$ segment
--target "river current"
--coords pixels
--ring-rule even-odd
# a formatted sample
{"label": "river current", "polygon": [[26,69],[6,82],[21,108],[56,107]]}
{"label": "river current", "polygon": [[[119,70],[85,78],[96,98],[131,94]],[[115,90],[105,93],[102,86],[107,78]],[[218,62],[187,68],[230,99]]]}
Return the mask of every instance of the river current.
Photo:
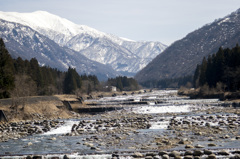
{"label": "river current", "polygon": [[[187,119],[192,120],[201,116],[218,115],[220,114],[208,114],[203,110],[218,106],[222,103],[217,99],[206,99],[192,100],[187,97],[181,97],[177,96],[177,91],[173,90],[159,90],[157,91],[124,96],[126,95],[114,97],[105,97],[98,100],[90,100],[87,102],[98,102],[102,104],[114,103],[124,108],[121,110],[111,111],[99,114],[91,115],[84,118],[76,119],[70,119],[64,120],[65,124],[57,128],[43,134],[35,135],[0,143],[0,156],[6,156],[3,158],[23,158],[29,155],[44,155],[50,158],[53,156],[59,156],[62,158],[66,153],[69,158],[111,158],[112,154],[117,152],[126,153],[137,151],[157,151],[159,146],[156,143],[156,138],[169,135],[169,137],[175,137],[174,131],[169,129],[169,124],[172,119],[182,121],[180,120]],[[129,118],[132,114],[137,116],[138,114],[143,115],[142,119],[148,118],[149,126],[148,128],[132,128],[118,129],[115,131],[109,131],[115,128],[104,126],[100,129],[90,125],[100,120],[109,120],[112,118],[120,119],[124,117],[124,113],[129,114],[125,116],[130,122]],[[216,149],[221,148],[238,148],[240,144],[240,140],[232,140],[226,141],[221,140],[215,142],[217,146],[213,147]],[[78,125],[80,121],[84,121],[84,131],[90,132],[76,135],[69,135],[74,124]],[[130,105],[120,105],[124,101],[130,101],[148,101],[148,104]],[[197,145],[198,144],[203,145],[206,149],[208,146],[208,142],[203,139],[194,141],[193,144]],[[168,149],[177,150],[184,149],[184,145],[176,145],[175,147],[171,147]],[[234,114],[226,114],[229,116],[237,116]],[[99,129],[104,133],[96,133]],[[217,124],[213,122],[209,122],[210,125]],[[191,131],[186,138],[191,137]],[[123,122],[117,123],[122,126]],[[117,140],[116,144],[112,139]]]}

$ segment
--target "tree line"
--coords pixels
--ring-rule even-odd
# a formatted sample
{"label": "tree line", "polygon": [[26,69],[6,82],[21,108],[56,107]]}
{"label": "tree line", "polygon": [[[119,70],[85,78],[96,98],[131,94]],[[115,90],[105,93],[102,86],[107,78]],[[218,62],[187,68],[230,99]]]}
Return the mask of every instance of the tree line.
{"label": "tree line", "polygon": [[129,78],[125,76],[121,77],[123,76],[119,76],[115,78],[109,78],[107,82],[108,87],[109,86],[113,86],[117,87],[118,90],[123,91],[130,91],[139,90],[140,88],[140,86],[139,86],[137,81],[133,78]]}
{"label": "tree line", "polygon": [[193,77],[190,75],[191,76],[187,76],[175,78],[169,78],[157,80],[151,80],[141,83],[142,86],[149,88],[157,88],[161,89],[168,88],[174,88],[176,89],[181,87],[182,86],[189,88],[193,87],[192,86]]}
{"label": "tree line", "polygon": [[223,91],[225,90],[228,91],[235,91],[239,90],[240,86],[240,48],[238,44],[233,48],[231,49],[228,48],[224,49],[220,47],[216,54],[209,55],[208,58],[204,57],[201,64],[197,66],[194,76],[193,81],[194,87],[197,88],[202,87],[211,88]]}
{"label": "tree line", "polygon": [[36,95],[45,95],[60,94],[65,93],[63,94],[80,93],[88,93],[99,88],[99,81],[95,75],[79,75],[75,68],[69,67],[66,72],[60,71],[57,69],[46,66],[40,66],[36,58],[32,58],[31,60],[24,60],[19,57],[17,59],[13,59],[10,55],[4,44],[3,39],[0,38],[0,98],[16,97]]}

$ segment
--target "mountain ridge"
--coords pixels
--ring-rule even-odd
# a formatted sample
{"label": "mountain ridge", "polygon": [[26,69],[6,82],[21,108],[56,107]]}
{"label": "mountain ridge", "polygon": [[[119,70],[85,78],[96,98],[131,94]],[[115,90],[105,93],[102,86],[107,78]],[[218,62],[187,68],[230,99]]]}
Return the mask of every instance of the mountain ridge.
{"label": "mountain ridge", "polygon": [[183,38],[175,42],[171,45],[164,51],[154,59],[144,68],[136,74],[135,78],[140,82],[145,82],[151,80],[158,80],[168,78],[174,78],[192,75],[197,65],[201,63],[202,59],[207,56],[214,53],[221,47],[225,48],[234,46],[240,42],[240,8],[238,10],[228,15],[223,18],[220,18],[211,23],[207,24],[200,28],[188,34]]}
{"label": "mountain ridge", "polygon": [[84,73],[89,74],[93,74],[97,75],[100,80],[105,80],[110,77],[114,77],[120,74],[111,69],[111,67],[107,66],[91,60],[82,55],[79,55],[77,52],[66,47],[61,47],[53,41],[27,26],[24,26],[20,24],[6,21],[0,19],[0,36],[4,41],[6,46],[13,58],[21,57],[28,60],[35,57],[41,65],[46,65],[54,68],[58,68],[59,70],[66,71],[70,67],[76,68],[79,73],[84,74]]}
{"label": "mountain ridge", "polygon": [[[45,11],[35,11],[37,12],[29,13],[5,12],[0,12],[0,19],[22,24],[30,27],[52,40],[61,46],[67,47],[76,51],[90,59],[101,63],[110,65],[116,71],[129,73],[134,74],[147,65],[150,61],[164,50],[167,46],[159,42],[152,43],[147,41],[140,41],[140,42],[118,37],[114,35],[101,32],[97,30],[84,25],[79,25],[72,22],[66,19],[52,14]],[[109,58],[110,55],[113,58]]]}

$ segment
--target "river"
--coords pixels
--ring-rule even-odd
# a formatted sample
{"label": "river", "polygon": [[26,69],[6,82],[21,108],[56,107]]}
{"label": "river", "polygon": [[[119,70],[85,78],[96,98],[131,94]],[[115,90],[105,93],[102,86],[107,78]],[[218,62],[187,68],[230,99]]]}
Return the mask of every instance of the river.
{"label": "river", "polygon": [[[0,155],[4,158],[25,158],[29,155],[34,156],[43,155],[47,158],[52,158],[57,156],[62,159],[66,154],[69,158],[112,158],[113,153],[121,158],[131,158],[137,152],[145,155],[150,152],[154,153],[157,159],[158,152],[164,150],[169,152],[175,150],[182,152],[186,151],[186,146],[192,146],[191,149],[201,148],[200,150],[208,149],[216,152],[219,150],[231,150],[228,156],[233,156],[232,150],[236,151],[240,149],[239,130],[240,118],[239,114],[232,111],[228,108],[219,106],[222,102],[217,99],[206,99],[192,100],[187,97],[181,97],[177,96],[177,91],[173,90],[156,90],[152,92],[130,95],[125,95],[114,97],[106,97],[96,100],[88,100],[88,102],[95,102],[108,105],[110,104],[120,106],[124,109],[106,112],[93,115],[89,115],[85,118],[64,120],[65,124],[56,129],[52,129],[48,132],[23,138],[0,143]],[[147,104],[123,105],[121,104],[126,101],[148,101]],[[205,158],[208,156],[205,153]],[[220,158],[222,156],[217,154]]]}

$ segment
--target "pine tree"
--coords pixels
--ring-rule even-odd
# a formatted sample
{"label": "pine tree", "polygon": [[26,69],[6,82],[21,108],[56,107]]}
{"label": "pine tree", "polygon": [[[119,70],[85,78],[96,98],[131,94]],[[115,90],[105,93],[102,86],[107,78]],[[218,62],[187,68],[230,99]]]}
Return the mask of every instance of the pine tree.
{"label": "pine tree", "polygon": [[80,77],[76,71],[76,70],[70,67],[69,68],[65,76],[64,83],[64,93],[69,94],[74,93],[74,92],[77,88],[81,88],[81,81]]}
{"label": "pine tree", "polygon": [[14,88],[14,68],[13,61],[10,55],[5,47],[5,45],[2,38],[1,40],[0,38],[0,98],[5,98],[10,97],[9,91]]}
{"label": "pine tree", "polygon": [[200,69],[200,65],[197,65],[197,67],[194,74],[193,81],[194,88],[198,88],[199,87],[199,83]]}
{"label": "pine tree", "polygon": [[200,70],[199,82],[200,86],[203,86],[207,81],[206,80],[206,76],[207,62],[206,58],[204,56],[203,62],[202,60],[202,64]]}

